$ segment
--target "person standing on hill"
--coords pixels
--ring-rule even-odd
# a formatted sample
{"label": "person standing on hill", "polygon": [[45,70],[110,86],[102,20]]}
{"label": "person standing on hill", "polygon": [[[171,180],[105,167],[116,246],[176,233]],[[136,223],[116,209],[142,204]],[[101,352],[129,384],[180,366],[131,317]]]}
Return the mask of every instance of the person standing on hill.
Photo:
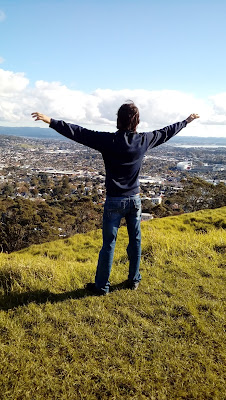
{"label": "person standing on hill", "polygon": [[125,216],[129,239],[127,250],[129,262],[129,271],[127,285],[128,289],[137,290],[141,277],[139,268],[141,255],[141,230],[140,226],[141,218],[141,199],[139,193],[139,174],[141,167],[143,158],[147,150],[155,147],[164,143],[174,136],[189,123],[200,117],[196,114],[192,114],[186,119],[158,130],[151,132],[138,133],[136,129],[140,121],[139,114],[139,110],[133,102],[127,102],[120,107],[117,113],[117,129],[116,133],[94,131],[69,123],[51,118],[38,112],[31,113],[36,122],[40,120],[46,123],[55,130],[66,137],[101,152],[105,164],[106,176],[105,184],[106,188],[106,199],[104,207],[103,222],[103,245],[99,255],[95,279],[95,283],[87,283],[86,288],[93,293],[99,295],[104,295],[109,292],[110,284],[109,280],[113,259],[114,252],[118,229],[120,224],[121,218]]}

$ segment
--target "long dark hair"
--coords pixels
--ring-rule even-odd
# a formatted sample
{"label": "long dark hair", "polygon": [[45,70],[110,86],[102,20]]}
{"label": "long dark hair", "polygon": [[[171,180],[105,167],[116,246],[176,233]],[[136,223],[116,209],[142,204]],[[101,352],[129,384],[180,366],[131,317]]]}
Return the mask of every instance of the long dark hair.
{"label": "long dark hair", "polygon": [[123,104],[119,109],[117,113],[117,129],[122,130],[136,131],[136,128],[140,121],[139,115],[139,111],[135,104],[131,101],[128,101],[128,103]]}

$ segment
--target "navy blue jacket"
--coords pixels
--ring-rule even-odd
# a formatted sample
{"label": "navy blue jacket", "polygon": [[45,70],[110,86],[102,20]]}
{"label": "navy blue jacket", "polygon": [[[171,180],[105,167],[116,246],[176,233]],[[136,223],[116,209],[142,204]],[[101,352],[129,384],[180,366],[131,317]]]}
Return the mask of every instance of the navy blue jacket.
{"label": "navy blue jacket", "polygon": [[139,193],[139,181],[138,177],[144,155],[148,149],[153,148],[167,141],[187,125],[186,120],[173,124],[162,129],[151,132],[138,133],[129,131],[118,131],[114,133],[94,131],[72,124],[66,123],[62,121],[51,119],[50,127],[66,137],[96,150],[101,153],[105,164],[106,174],[106,178],[105,182],[107,195],[115,197],[126,196],[133,195]]}

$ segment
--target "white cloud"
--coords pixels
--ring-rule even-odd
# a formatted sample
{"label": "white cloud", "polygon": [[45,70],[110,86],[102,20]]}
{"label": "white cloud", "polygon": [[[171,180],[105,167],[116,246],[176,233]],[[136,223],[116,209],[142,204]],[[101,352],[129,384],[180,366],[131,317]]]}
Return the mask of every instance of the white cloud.
{"label": "white cloud", "polygon": [[226,93],[217,94],[208,99],[200,99],[191,94],[175,91],[165,90],[161,91],[131,90],[126,89],[117,91],[109,89],[98,89],[90,94],[70,89],[59,82],[47,82],[40,80],[32,88],[24,73],[17,73],[0,69],[0,124],[22,126],[45,126],[40,122],[33,123],[30,112],[39,111],[58,119],[62,119],[95,129],[115,131],[116,127],[116,113],[121,104],[129,99],[133,100],[140,110],[141,122],[139,126],[139,131],[153,130],[184,119],[191,113],[199,113],[201,118],[189,125],[189,129],[183,130],[183,135],[210,136],[225,136],[226,124]]}
{"label": "white cloud", "polygon": [[6,17],[5,13],[1,10],[0,11],[0,22],[2,22]]}
{"label": "white cloud", "polygon": [[23,92],[29,83],[29,80],[26,78],[24,73],[15,73],[11,71],[6,71],[2,69],[0,69],[0,96],[11,97],[20,92]]}
{"label": "white cloud", "polygon": [[0,64],[4,62],[5,61],[4,58],[0,57]]}
{"label": "white cloud", "polygon": [[226,92],[222,92],[224,93],[220,93],[214,96],[210,97],[211,102],[212,101],[215,112],[223,114],[226,118]]}
{"label": "white cloud", "polygon": [[22,115],[23,117],[23,106],[24,98],[26,98],[26,88],[29,84],[29,80],[25,77],[23,73],[15,73],[11,71],[6,71],[0,68],[0,124],[2,120],[10,125],[10,122],[21,121],[23,120]]}

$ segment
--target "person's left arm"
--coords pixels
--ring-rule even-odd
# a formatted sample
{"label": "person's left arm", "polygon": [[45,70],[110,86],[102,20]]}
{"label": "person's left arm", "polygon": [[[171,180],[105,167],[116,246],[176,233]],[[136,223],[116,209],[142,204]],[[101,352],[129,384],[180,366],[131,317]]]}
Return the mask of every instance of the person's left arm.
{"label": "person's left arm", "polygon": [[101,151],[103,145],[106,138],[107,133],[90,130],[82,127],[78,125],[67,123],[61,120],[56,120],[45,115],[37,112],[33,113],[32,112],[32,116],[36,121],[40,120],[48,124],[53,129],[62,135],[81,144],[85,145],[94,149]]}

